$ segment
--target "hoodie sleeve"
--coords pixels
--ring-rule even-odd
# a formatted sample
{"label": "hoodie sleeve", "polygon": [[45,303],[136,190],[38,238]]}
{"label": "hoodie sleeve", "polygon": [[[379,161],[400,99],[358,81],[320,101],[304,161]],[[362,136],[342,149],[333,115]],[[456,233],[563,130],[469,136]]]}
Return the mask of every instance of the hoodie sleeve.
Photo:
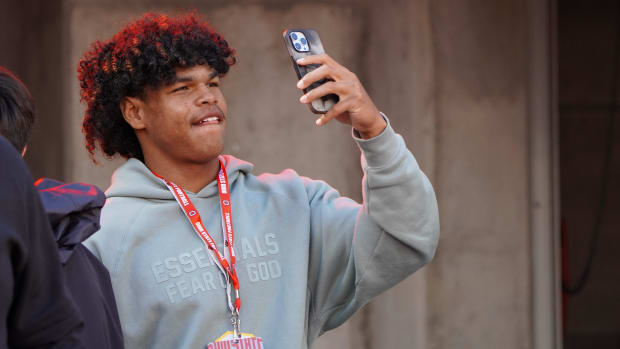
{"label": "hoodie sleeve", "polygon": [[391,287],[430,261],[434,255],[439,235],[439,223],[437,203],[432,186],[419,167],[414,157],[406,147],[403,138],[394,132],[388,121],[386,129],[374,139],[364,140],[353,136],[362,152],[363,183],[363,202],[361,206],[348,198],[340,197],[336,191],[323,182],[306,180],[306,190],[309,196],[311,213],[311,231],[309,280],[311,297],[310,304],[311,319],[310,328],[310,339],[342,324],[357,310],[375,296]]}

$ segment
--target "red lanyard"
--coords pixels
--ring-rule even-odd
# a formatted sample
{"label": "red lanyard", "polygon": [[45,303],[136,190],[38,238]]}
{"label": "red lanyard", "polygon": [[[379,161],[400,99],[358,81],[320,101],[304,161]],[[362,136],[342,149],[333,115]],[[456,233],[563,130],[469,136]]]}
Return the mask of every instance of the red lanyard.
{"label": "red lanyard", "polygon": [[[216,264],[224,275],[227,281],[227,292],[229,307],[233,316],[232,321],[235,332],[239,331],[239,312],[241,305],[241,301],[239,293],[239,283],[235,267],[234,238],[232,219],[231,201],[227,175],[224,164],[220,159],[220,169],[218,173],[217,182],[220,202],[224,243],[229,249],[224,251],[229,256],[225,256],[220,253],[213,239],[206,229],[197,210],[183,189],[154,172],[152,173],[164,182],[174,196],[176,200],[183,210],[187,218],[190,222],[196,233],[206,245],[211,256]],[[234,304],[231,302],[230,287],[231,282],[236,294]],[[227,257],[231,258],[229,264]]]}

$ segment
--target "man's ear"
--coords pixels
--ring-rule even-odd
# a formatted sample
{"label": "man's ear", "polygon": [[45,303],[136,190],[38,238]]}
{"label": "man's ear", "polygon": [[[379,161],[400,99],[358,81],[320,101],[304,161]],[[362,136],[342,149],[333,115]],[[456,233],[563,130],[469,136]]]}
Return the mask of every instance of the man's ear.
{"label": "man's ear", "polygon": [[144,116],[144,102],[140,98],[134,97],[126,97],[121,100],[120,105],[120,109],[125,120],[134,130],[140,130],[146,127]]}

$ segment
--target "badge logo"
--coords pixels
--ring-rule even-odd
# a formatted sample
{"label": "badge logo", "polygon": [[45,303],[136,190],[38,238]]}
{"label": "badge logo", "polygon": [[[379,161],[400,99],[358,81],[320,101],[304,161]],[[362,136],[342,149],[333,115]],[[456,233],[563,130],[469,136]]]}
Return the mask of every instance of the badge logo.
{"label": "badge logo", "polygon": [[212,342],[207,345],[204,349],[264,349],[263,344],[263,340],[261,338],[249,333],[241,333],[241,339],[236,342],[233,338],[233,331],[227,331],[222,335]]}

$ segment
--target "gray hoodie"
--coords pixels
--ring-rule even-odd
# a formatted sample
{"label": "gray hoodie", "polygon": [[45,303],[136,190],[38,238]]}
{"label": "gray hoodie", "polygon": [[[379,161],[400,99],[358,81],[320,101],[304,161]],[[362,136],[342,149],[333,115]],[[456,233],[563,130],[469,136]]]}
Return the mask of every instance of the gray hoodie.
{"label": "gray hoodie", "polygon": [[[229,176],[238,271],[242,303],[240,315],[242,331],[262,338],[264,347],[270,349],[307,348],[321,334],[340,325],[373,297],[394,285],[430,261],[437,245],[439,230],[438,210],[433,188],[399,135],[389,125],[382,134],[368,141],[354,137],[362,152],[364,201],[362,205],[344,197],[324,182],[300,176],[291,169],[278,174],[251,175],[252,165],[231,156],[222,156]],[[101,230],[87,240],[86,245],[109,268],[127,348],[203,348],[231,329],[230,316],[226,301],[225,286],[218,268],[211,260],[202,241],[195,233],[168,188],[139,160],[131,159],[114,173],[101,216]],[[222,247],[221,220],[217,187],[215,180],[196,194],[187,192],[218,247]]]}

